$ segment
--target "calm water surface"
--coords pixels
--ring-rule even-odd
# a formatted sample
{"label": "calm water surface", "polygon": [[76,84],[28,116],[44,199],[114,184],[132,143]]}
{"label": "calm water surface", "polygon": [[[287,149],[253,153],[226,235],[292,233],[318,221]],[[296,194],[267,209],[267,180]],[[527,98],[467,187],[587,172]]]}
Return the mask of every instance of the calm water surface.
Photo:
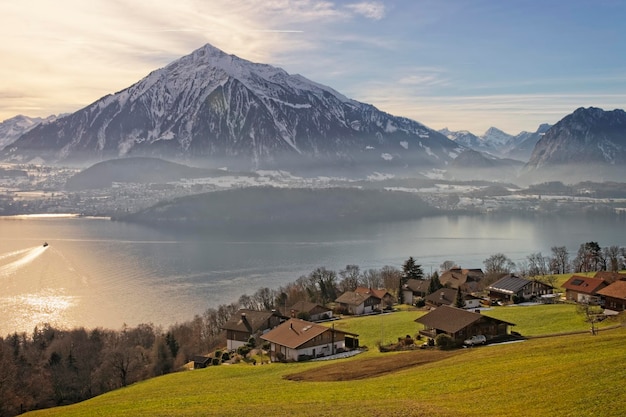
{"label": "calm water surface", "polygon": [[613,218],[567,217],[533,218],[520,216],[498,217],[482,216],[440,217],[383,225],[366,225],[358,228],[305,234],[276,233],[251,236],[220,236],[190,237],[161,232],[146,227],[101,219],[45,217],[0,218],[0,336],[15,331],[31,332],[36,325],[46,322],[65,327],[84,326],[90,328],[99,326],[118,329],[124,324],[152,323],[165,326],[190,319],[211,307],[237,300],[242,293],[252,294],[260,287],[276,288],[322,266],[338,271],[348,264],[358,264],[362,270],[390,265],[398,268],[411,255],[429,272],[436,270],[444,260],[452,260],[464,267],[482,268],[484,259],[500,251],[518,263],[535,251],[549,256],[551,246],[567,246],[572,258],[581,243],[593,240],[604,246],[615,245],[624,246],[625,220]]}

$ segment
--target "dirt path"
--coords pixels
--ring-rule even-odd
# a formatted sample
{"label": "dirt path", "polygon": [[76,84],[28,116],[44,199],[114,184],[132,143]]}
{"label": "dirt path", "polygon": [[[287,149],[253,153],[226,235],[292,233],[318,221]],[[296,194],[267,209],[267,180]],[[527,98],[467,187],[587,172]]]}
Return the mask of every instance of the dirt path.
{"label": "dirt path", "polygon": [[363,379],[388,374],[412,367],[434,362],[464,353],[464,350],[459,350],[443,351],[432,349],[420,350],[378,357],[338,363],[334,363],[322,366],[306,371],[285,376],[286,379],[297,381],[343,381]]}

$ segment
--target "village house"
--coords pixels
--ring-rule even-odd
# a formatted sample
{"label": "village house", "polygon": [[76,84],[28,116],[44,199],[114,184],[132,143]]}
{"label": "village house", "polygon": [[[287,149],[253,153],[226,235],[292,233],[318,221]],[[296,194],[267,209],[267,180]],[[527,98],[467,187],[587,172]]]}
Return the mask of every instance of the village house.
{"label": "village house", "polygon": [[275,311],[258,311],[254,310],[240,309],[223,325],[222,329],[226,331],[227,347],[228,350],[235,350],[241,346],[246,345],[252,335],[256,338],[270,330],[286,320],[288,318]]}
{"label": "village house", "polygon": [[604,306],[605,310],[618,311],[618,312],[626,310],[626,280],[618,280],[598,291],[597,294],[601,297],[603,306]]}
{"label": "village house", "polygon": [[269,352],[271,361],[298,361],[337,354],[349,349],[358,348],[358,335],[329,327],[295,318],[292,318],[260,337],[271,345]]}
{"label": "village house", "polygon": [[561,286],[565,289],[565,294],[566,300],[573,301],[578,303],[599,304],[600,302],[600,296],[596,293],[608,285],[608,284],[604,279],[592,277],[574,275]]}
{"label": "village house", "polygon": [[473,336],[483,335],[489,340],[508,335],[508,327],[514,324],[486,316],[482,314],[446,305],[442,305],[414,321],[424,325],[424,329],[419,331],[420,335],[434,339],[440,334],[447,334],[458,344]]}
{"label": "village house", "polygon": [[533,300],[549,294],[553,294],[554,287],[536,280],[530,280],[509,274],[487,287],[487,290],[490,298],[497,299],[507,302],[517,302]]}
{"label": "village house", "polygon": [[484,278],[484,274],[481,268],[473,269],[464,269],[459,267],[455,267],[443,272],[439,278],[441,284],[446,287],[455,289],[460,287],[462,290],[471,293],[481,291],[480,281]]}
{"label": "village house", "polygon": [[282,312],[292,318],[301,318],[313,322],[331,319],[333,315],[332,309],[319,304],[306,301],[299,301],[293,305],[286,311]]}
{"label": "village house", "polygon": [[372,294],[367,294],[363,295],[352,291],[347,291],[334,301],[339,305],[339,310],[343,311],[347,314],[357,315],[368,314],[374,312],[381,302],[380,298]]}
{"label": "village house", "polygon": [[[442,288],[425,297],[426,306],[437,307],[444,305],[452,306],[455,304],[458,290],[450,288]],[[464,302],[463,307],[465,309],[471,309],[480,308],[481,304],[481,299],[464,292],[460,292]]]}
{"label": "village house", "polygon": [[415,304],[418,299],[426,297],[430,286],[430,279],[426,280],[420,280],[411,278],[405,283],[402,290],[404,299],[404,303],[411,305]]}
{"label": "village house", "polygon": [[365,287],[357,287],[354,292],[361,295],[373,295],[381,300],[381,303],[377,306],[374,307],[381,310],[393,306],[395,299],[386,289],[376,289]]}

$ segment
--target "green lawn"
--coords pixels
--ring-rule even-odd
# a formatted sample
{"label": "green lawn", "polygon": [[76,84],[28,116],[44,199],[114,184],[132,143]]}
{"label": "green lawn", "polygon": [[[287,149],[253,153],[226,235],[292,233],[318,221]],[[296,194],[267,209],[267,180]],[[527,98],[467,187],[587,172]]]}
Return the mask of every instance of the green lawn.
{"label": "green lawn", "polygon": [[[240,416],[256,415],[283,416],[502,416],[622,416],[626,414],[626,391],[620,382],[626,380],[625,352],[626,328],[622,327],[592,336],[588,333],[550,338],[531,339],[523,342],[466,349],[458,355],[439,361],[378,377],[353,381],[309,382],[285,380],[282,376],[321,366],[327,366],[333,362],[311,362],[299,364],[239,365],[222,366],[168,375],[100,396],[80,404],[31,413],[36,416]],[[378,353],[374,346],[378,340],[395,341],[397,337],[415,333],[419,326],[413,321],[423,312],[409,311],[380,316],[347,319],[335,322],[335,326],[361,335],[361,343],[370,346],[370,353],[343,360],[358,367],[360,358],[374,359],[388,354]],[[523,334],[540,334],[544,330],[552,333],[558,322],[570,329],[579,324],[567,319],[573,314],[572,306],[503,307],[489,311],[490,315],[516,323]],[[394,353],[400,362],[406,353]]]}

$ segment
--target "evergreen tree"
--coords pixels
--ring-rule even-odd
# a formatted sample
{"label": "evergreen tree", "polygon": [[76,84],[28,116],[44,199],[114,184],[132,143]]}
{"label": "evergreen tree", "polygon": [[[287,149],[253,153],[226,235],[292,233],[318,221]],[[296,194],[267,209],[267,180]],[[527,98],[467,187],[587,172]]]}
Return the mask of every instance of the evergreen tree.
{"label": "evergreen tree", "polygon": [[462,293],[460,288],[461,287],[457,288],[456,299],[455,297],[454,307],[461,308],[463,308],[465,304],[464,301]]}
{"label": "evergreen tree", "polygon": [[404,262],[403,267],[403,272],[400,281],[399,285],[398,298],[400,304],[404,304],[404,298],[403,289],[406,283],[410,279],[423,279],[423,271],[421,265],[417,264],[412,256]]}
{"label": "evergreen tree", "polygon": [[428,294],[431,294],[440,289],[443,287],[439,279],[439,276],[436,270],[432,275],[430,281],[428,290]]}

